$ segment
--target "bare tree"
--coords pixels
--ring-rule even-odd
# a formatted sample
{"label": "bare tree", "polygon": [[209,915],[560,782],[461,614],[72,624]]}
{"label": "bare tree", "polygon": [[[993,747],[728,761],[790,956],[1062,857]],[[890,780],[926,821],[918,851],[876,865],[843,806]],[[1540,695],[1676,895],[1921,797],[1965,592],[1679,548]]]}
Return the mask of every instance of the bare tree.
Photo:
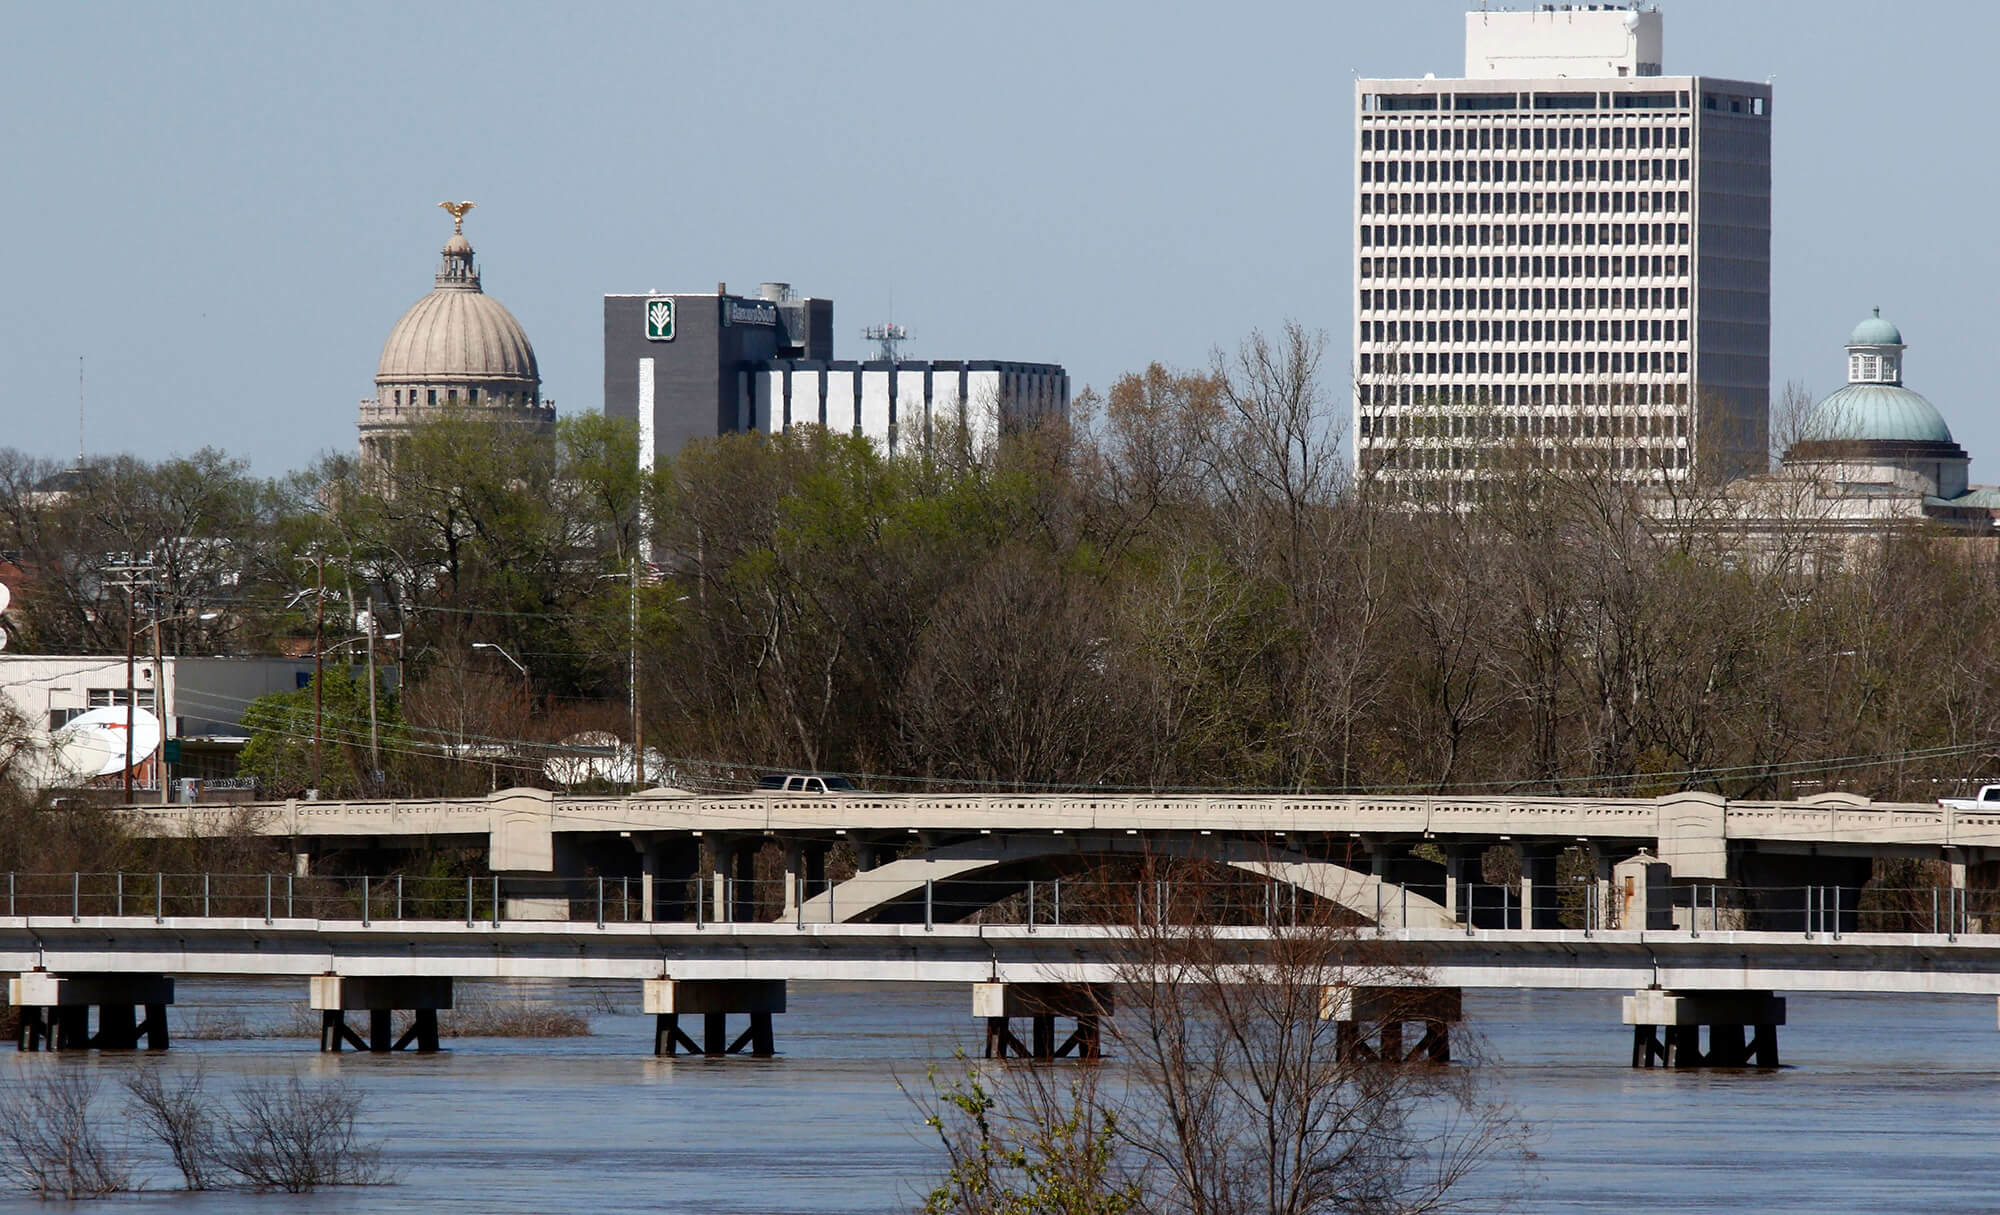
{"label": "bare tree", "polygon": [[205,1089],[205,1068],[199,1062],[192,1068],[177,1072],[170,1081],[165,1066],[147,1066],[128,1075],[123,1083],[131,1099],[128,1107],[139,1125],[167,1148],[189,1191],[213,1189],[224,1175],[215,1116]]}
{"label": "bare tree", "polygon": [[[1264,928],[1259,891],[1204,867],[1142,863],[1139,880],[1168,894],[1150,905],[1128,938],[1109,1024],[1111,1071],[1056,1081],[1048,1069],[995,1068],[939,1088],[929,1116],[947,1158],[947,1175],[924,1209],[930,1214],[1140,1210],[1164,1215],[1403,1215],[1494,1205],[1490,1194],[1474,1199],[1467,1183],[1481,1170],[1519,1157],[1524,1135],[1511,1111],[1485,1097],[1479,1068],[1396,1059],[1361,1046],[1369,1026],[1434,1019],[1423,970],[1383,956],[1352,927],[1353,917],[1332,904],[1303,899],[1294,923]],[[1131,887],[1106,885],[1098,910],[1132,922]]]}
{"label": "bare tree", "polygon": [[300,1193],[326,1186],[379,1184],[388,1178],[380,1162],[380,1147],[360,1140],[355,1126],[361,1105],[360,1092],[342,1081],[308,1086],[296,1076],[248,1082],[235,1093],[234,1108],[222,1119],[220,1161],[252,1188]]}
{"label": "bare tree", "polygon": [[91,1115],[96,1086],[86,1074],[72,1067],[61,1067],[0,1091],[0,1162],[0,1173],[41,1197],[74,1200],[119,1192],[130,1188],[130,1174],[123,1159],[104,1140]]}

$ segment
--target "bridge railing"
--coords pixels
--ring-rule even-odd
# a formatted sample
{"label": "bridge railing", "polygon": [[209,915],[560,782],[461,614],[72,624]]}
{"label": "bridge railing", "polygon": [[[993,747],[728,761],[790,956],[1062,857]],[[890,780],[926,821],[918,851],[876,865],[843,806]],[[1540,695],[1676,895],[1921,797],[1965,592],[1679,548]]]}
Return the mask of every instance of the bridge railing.
{"label": "bridge railing", "polygon": [[1455,888],[1377,882],[1337,903],[1281,881],[1254,875],[1194,880],[1077,877],[1058,879],[943,879],[901,884],[884,898],[856,892],[866,882],[830,883],[798,877],[748,880],[709,874],[647,882],[638,876],[532,877],[420,874],[305,876],[285,873],[9,872],[0,888],[0,913],[10,917],[65,918],[129,917],[396,922],[410,921],[729,922],[793,923],[799,928],[859,918],[912,924],[971,923],[1028,927],[1194,923],[1275,926],[1305,923],[1437,926],[1441,911],[1469,931],[1561,928],[1587,932],[1626,929],[1703,933],[1765,931],[1837,938],[1846,933],[1981,934],[2000,932],[2000,893],[1948,887],[1690,885],[1671,888],[1649,914],[1621,901],[1607,883],[1577,882],[1561,886],[1461,884]]}

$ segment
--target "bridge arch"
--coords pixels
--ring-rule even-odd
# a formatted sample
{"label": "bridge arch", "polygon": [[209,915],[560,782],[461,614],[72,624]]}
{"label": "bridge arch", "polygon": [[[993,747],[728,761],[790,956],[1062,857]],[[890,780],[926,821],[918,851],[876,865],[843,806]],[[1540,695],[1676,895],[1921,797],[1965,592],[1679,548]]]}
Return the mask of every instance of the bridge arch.
{"label": "bridge arch", "polygon": [[[806,923],[847,923],[921,895],[926,883],[974,881],[1027,863],[1074,858],[1134,858],[1150,855],[1210,861],[1276,881],[1342,907],[1382,928],[1450,928],[1456,921],[1443,905],[1417,892],[1351,868],[1257,841],[1172,834],[1148,838],[1109,833],[986,836],[941,847],[918,857],[903,858],[863,871],[802,903],[792,914]],[[988,905],[1005,897],[1009,890],[988,901]],[[1024,877],[1014,889],[1026,886]]]}

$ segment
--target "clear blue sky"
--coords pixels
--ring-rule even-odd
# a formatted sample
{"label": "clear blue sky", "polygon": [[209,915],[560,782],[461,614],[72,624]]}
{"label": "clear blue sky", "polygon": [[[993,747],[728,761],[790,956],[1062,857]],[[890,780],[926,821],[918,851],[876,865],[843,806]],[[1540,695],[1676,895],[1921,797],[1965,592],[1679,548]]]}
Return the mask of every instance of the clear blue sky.
{"label": "clear blue sky", "polygon": [[[355,418],[389,327],[428,288],[451,197],[480,203],[467,222],[491,292],[515,311],[537,348],[546,392],[564,412],[600,409],[603,293],[752,286],[768,278],[834,298],[841,353],[860,353],[859,328],[888,314],[913,329],[910,356],[1055,360],[1094,386],[1153,360],[1184,366],[1288,317],[1328,332],[1335,384],[1348,375],[1353,76],[1459,74],[1463,0],[1377,3],[646,4],[12,5],[0,54],[0,231],[0,443],[63,459],[74,452],[77,356],[89,356],[89,449],[159,455],[218,445],[273,475],[355,442]],[[2000,482],[2000,415],[1991,406],[1996,255],[1993,73],[2000,9],[1987,3],[1665,3],[1666,71],[1775,79],[1774,377],[1826,393],[1844,378],[1840,339],[1878,303],[1910,340],[1909,383],[1937,403],[1974,459],[1974,481]]]}

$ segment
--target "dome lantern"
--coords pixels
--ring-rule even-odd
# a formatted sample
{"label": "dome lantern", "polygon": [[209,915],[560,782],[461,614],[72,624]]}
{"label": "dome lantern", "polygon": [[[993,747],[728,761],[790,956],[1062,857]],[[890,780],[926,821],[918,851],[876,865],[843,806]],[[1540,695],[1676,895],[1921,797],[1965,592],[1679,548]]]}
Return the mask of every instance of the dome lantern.
{"label": "dome lantern", "polygon": [[1901,385],[1902,359],[1906,347],[1896,326],[1881,318],[1879,306],[1850,333],[1847,343],[1850,384],[1878,384]]}

